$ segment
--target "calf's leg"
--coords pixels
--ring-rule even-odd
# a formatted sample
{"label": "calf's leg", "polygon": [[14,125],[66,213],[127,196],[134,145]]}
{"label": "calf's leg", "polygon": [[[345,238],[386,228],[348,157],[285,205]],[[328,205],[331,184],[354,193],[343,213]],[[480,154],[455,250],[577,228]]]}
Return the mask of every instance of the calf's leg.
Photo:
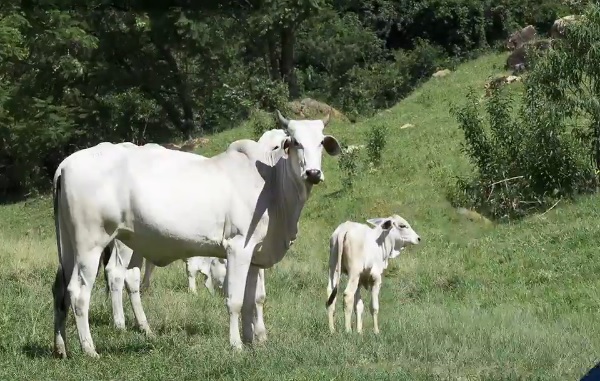
{"label": "calf's leg", "polygon": [[258,273],[258,281],[256,293],[255,304],[256,302],[255,309],[254,333],[258,342],[265,342],[267,339],[267,332],[264,320],[263,309],[264,311],[264,303],[266,299],[266,293],[264,269],[260,269]]}
{"label": "calf's leg", "polygon": [[354,297],[355,298],[354,305],[355,312],[356,316],[356,330],[358,334],[362,333],[363,325],[362,317],[363,317],[364,306],[360,291],[360,283],[356,290]]}
{"label": "calf's leg", "polygon": [[186,270],[188,278],[188,288],[189,292],[193,294],[197,294],[196,281],[196,277],[198,270],[193,262],[188,259],[185,260],[186,266]]}
{"label": "calf's leg", "polygon": [[352,313],[354,306],[354,297],[356,292],[358,288],[359,280],[359,276],[352,273],[350,273],[348,283],[345,289],[344,294],[344,301],[345,323],[345,328],[346,332],[351,332],[351,325]]}
{"label": "calf's leg", "polygon": [[141,265],[142,267],[143,257],[135,252],[134,252],[125,275],[125,284],[127,289],[137,325],[141,331],[142,331],[148,336],[154,336],[150,328],[142,305],[140,291]]}
{"label": "calf's leg", "polygon": [[381,286],[382,280],[381,275],[375,275],[374,278],[374,283],[372,287],[371,294],[371,313],[373,317],[374,331],[375,335],[379,333],[378,321],[379,303],[379,294]]}

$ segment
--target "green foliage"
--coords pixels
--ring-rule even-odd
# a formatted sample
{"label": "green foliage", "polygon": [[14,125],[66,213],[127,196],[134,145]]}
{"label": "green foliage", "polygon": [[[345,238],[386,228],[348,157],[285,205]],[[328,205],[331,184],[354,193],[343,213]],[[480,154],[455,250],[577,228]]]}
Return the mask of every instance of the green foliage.
{"label": "green foliage", "polygon": [[[470,179],[460,178],[450,198],[455,205],[471,207],[494,218],[503,220],[522,217],[532,212],[551,205],[558,198],[571,197],[579,193],[591,191],[595,182],[594,173],[591,166],[584,159],[584,151],[577,145],[573,134],[567,128],[564,110],[549,107],[534,96],[525,98],[522,108],[514,115],[511,105],[513,99],[501,88],[493,92],[486,106],[487,121],[480,117],[477,98],[474,92],[469,93],[466,106],[453,109],[465,138],[464,151],[476,168],[476,175]],[[526,91],[532,91],[529,86]]]}
{"label": "green foliage", "polygon": [[486,107],[489,129],[485,126],[483,120],[479,117],[478,104],[474,94],[470,96],[466,105],[455,112],[465,136],[465,151],[479,172],[472,180],[460,179],[458,186],[459,192],[453,196],[455,203],[476,207],[495,217],[522,216],[533,210],[546,206],[556,198],[573,196],[579,193],[595,191],[597,184],[596,173],[600,166],[600,74],[597,63],[600,57],[600,6],[591,4],[586,9],[584,17],[567,28],[566,38],[556,41],[555,48],[544,55],[536,57],[534,68],[524,82],[523,105],[516,118],[512,116],[511,103],[502,90],[494,92]]}
{"label": "green foliage", "polygon": [[253,133],[253,138],[257,141],[263,134],[266,131],[274,128],[275,124],[274,117],[272,113],[268,113],[262,110],[258,109],[252,109],[250,113],[249,118],[248,124]]}
{"label": "green foliage", "polygon": [[387,126],[383,124],[374,124],[368,131],[366,135],[367,140],[366,147],[366,151],[369,159],[372,164],[379,167],[381,160],[383,151],[385,147],[387,140]]}
{"label": "green foliage", "polygon": [[342,173],[342,184],[345,189],[352,189],[354,182],[359,174],[360,164],[360,152],[358,148],[354,146],[347,147],[343,147],[342,152],[339,156],[338,165],[339,168]]}
{"label": "green foliage", "polygon": [[67,0],[52,8],[25,6],[14,0],[7,0],[0,8],[0,109],[2,148],[0,155],[0,192],[27,193],[34,188],[46,188],[58,163],[71,152],[103,141],[162,142],[230,129],[244,121],[254,109],[285,111],[290,100],[310,97],[332,105],[354,120],[395,104],[439,68],[452,67],[458,60],[469,56],[503,38],[518,25],[530,23],[547,30],[554,19],[578,8],[577,4],[563,5],[556,0],[541,3],[537,0],[516,1],[434,0],[412,2],[384,0],[350,1],[327,0],[205,1],[193,7],[143,12],[95,0],[84,9]]}

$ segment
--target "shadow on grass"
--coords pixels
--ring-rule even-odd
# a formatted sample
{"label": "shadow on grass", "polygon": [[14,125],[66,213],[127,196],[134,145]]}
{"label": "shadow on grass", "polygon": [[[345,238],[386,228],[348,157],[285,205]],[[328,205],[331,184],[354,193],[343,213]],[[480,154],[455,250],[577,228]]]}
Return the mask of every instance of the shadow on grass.
{"label": "shadow on grass", "polygon": [[[105,346],[106,345],[99,345],[97,349],[101,356],[106,355],[142,354],[150,353],[156,346],[150,341],[146,342],[139,342],[123,344],[117,344]],[[25,356],[31,359],[49,358],[53,358],[52,348],[48,345],[40,345],[40,343],[34,342],[30,342],[23,346],[22,351]],[[69,357],[73,356],[72,351],[67,351]]]}
{"label": "shadow on grass", "polygon": [[27,357],[31,359],[45,358],[49,358],[53,357],[52,348],[48,345],[41,345],[36,342],[29,342],[23,346],[22,351],[25,355]]}
{"label": "shadow on grass", "polygon": [[19,203],[25,201],[29,198],[29,195],[21,194],[0,194],[0,205],[9,205]]}

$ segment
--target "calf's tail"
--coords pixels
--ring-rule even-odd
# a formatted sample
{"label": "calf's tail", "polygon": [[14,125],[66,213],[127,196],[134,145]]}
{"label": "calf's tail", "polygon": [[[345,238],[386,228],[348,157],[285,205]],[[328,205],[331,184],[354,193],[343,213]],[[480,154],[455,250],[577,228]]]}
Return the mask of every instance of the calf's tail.
{"label": "calf's tail", "polygon": [[337,260],[336,265],[335,272],[333,276],[332,282],[334,282],[331,293],[326,303],[327,308],[332,304],[336,297],[338,290],[340,280],[341,276],[341,270],[342,258],[344,247],[344,241],[346,234],[345,230],[337,234],[336,240],[330,249],[330,254],[337,250]]}

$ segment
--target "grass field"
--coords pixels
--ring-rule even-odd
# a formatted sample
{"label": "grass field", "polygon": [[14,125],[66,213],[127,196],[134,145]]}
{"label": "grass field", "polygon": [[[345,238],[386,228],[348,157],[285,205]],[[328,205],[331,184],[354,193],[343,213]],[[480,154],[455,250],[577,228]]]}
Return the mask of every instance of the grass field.
{"label": "grass field", "polygon": [[[112,326],[110,302],[104,295],[104,278],[98,277],[90,311],[92,335],[101,358],[95,361],[81,355],[72,313],[68,313],[68,348],[72,357],[64,362],[52,358],[52,306],[51,287],[57,263],[50,197],[0,207],[0,380],[159,380],[207,380],[226,379],[255,380],[347,380],[364,379],[423,380],[577,380],[600,359],[600,316],[599,311],[600,263],[597,258],[600,235],[600,213],[596,197],[584,198],[573,204],[562,202],[549,212],[517,223],[496,226],[470,221],[456,213],[444,197],[455,176],[472,170],[460,151],[461,133],[448,110],[451,102],[461,102],[471,84],[481,91],[488,75],[498,73],[505,56],[490,55],[466,64],[447,77],[430,81],[397,106],[359,124],[331,123],[331,133],[346,144],[364,143],[364,134],[373,123],[385,123],[390,129],[380,171],[362,173],[351,190],[343,190],[336,158],[324,157],[325,183],[315,188],[302,217],[299,237],[284,260],[266,272],[268,296],[264,313],[270,341],[236,355],[229,349],[227,312],[222,297],[211,297],[199,282],[199,296],[188,295],[183,262],[155,270],[151,291],[142,298],[150,324],[158,337],[149,340],[133,328],[133,315],[125,296],[128,331],[118,333]],[[329,334],[325,308],[329,235],[338,224],[348,219],[359,221],[394,213],[405,216],[424,240],[421,245],[405,251],[386,274],[380,297],[380,336],[373,336],[371,317],[366,309],[364,335]],[[247,127],[214,136],[208,149],[200,153],[209,155],[224,149],[231,140],[253,135]],[[339,297],[336,312],[338,333],[343,326],[342,302]],[[415,124],[413,128],[399,129],[405,123]]]}

